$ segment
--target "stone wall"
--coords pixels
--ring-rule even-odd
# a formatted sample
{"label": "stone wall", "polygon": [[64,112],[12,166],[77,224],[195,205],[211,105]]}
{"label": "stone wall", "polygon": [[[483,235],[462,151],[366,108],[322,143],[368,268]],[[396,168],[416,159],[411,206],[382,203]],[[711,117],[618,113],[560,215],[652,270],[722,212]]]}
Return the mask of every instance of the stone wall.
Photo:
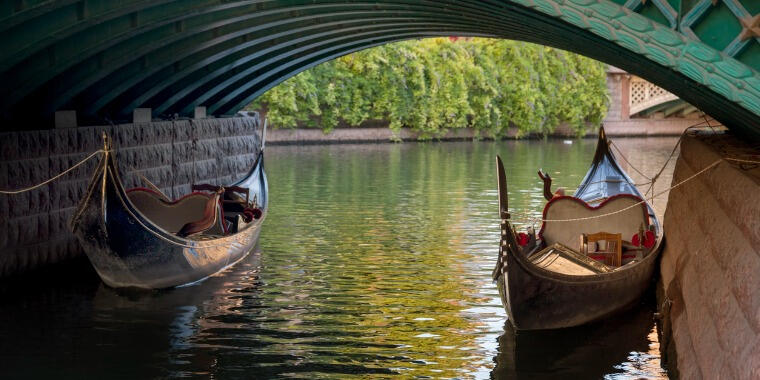
{"label": "stone wall", "polygon": [[[274,145],[307,144],[356,143],[387,142],[399,140],[414,141],[420,138],[419,133],[407,128],[402,128],[399,132],[395,132],[386,127],[380,128],[336,128],[326,135],[322,130],[301,128],[287,129],[275,129],[267,131],[267,143]],[[680,136],[684,130],[699,122],[692,119],[631,119],[623,121],[604,121],[606,134],[613,137],[631,136],[642,137],[667,136]],[[472,128],[451,129],[443,135],[435,137],[434,140],[460,140],[487,139],[492,138],[484,131],[478,131]],[[552,137],[575,138],[576,134],[569,126],[562,124],[551,135]],[[503,137],[507,139],[516,138],[518,130],[511,127]],[[589,128],[587,137],[595,136],[599,131],[595,128]]]}
{"label": "stone wall", "polygon": [[[143,186],[138,172],[162,189],[168,196],[175,197],[188,191],[194,175],[196,183],[229,183],[249,169],[258,151],[259,141],[258,116],[243,118],[185,120],[21,132],[0,133],[0,189],[18,189],[39,183],[72,166],[103,146],[101,135],[103,131],[112,136],[121,175],[126,187]],[[68,225],[97,162],[97,157],[60,179],[33,191],[15,195],[0,194],[0,276],[21,272],[81,255],[81,250]]]}
{"label": "stone wall", "polygon": [[[665,219],[666,247],[662,255],[660,295],[663,333],[662,346],[666,354],[665,360],[686,379],[760,379],[760,247],[760,167],[756,165],[743,165],[722,163],[670,192]],[[673,180],[675,184],[693,175],[723,157],[741,157],[757,160],[760,155],[760,148],[746,145],[737,139],[726,135],[684,137]]]}

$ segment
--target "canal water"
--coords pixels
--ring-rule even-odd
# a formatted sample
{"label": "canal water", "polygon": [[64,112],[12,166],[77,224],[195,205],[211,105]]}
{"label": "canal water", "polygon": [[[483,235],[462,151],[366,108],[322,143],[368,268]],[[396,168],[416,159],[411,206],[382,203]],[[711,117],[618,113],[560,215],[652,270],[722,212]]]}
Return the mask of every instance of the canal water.
{"label": "canal water", "polygon": [[[103,286],[85,259],[0,284],[0,377],[93,378],[267,378],[271,377],[316,378],[663,378],[651,295],[635,308],[602,323],[556,332],[516,332],[510,328],[491,277],[499,238],[494,156],[500,153],[507,167],[511,210],[539,217],[544,200],[536,170],[541,167],[555,177],[555,185],[574,189],[586,171],[594,151],[595,140],[549,141],[460,142],[268,147],[266,163],[270,181],[271,207],[257,251],[238,265],[199,284],[166,291],[117,291]],[[616,140],[632,165],[651,176],[663,165],[677,139],[670,138],[628,139]],[[659,189],[669,184],[673,163],[660,178]],[[645,180],[629,169],[635,180]]]}

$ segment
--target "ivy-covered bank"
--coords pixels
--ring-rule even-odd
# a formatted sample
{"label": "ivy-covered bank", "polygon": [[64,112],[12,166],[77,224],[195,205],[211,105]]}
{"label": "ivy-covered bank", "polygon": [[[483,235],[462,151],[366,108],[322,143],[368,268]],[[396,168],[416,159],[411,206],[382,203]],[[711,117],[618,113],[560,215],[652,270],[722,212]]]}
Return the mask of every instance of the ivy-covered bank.
{"label": "ivy-covered bank", "polygon": [[391,129],[410,128],[429,138],[444,133],[446,129],[470,127],[494,136],[504,135],[508,126],[516,126],[520,133],[550,133],[561,123],[567,123],[580,134],[590,125],[596,127],[606,114],[608,100],[604,64],[575,54],[543,46],[514,41],[477,38],[435,38],[394,43],[348,55],[320,65],[299,74],[267,92],[248,107],[252,110],[265,110],[271,125],[277,128],[310,127],[331,130],[340,124],[357,126],[368,120],[386,121]]}

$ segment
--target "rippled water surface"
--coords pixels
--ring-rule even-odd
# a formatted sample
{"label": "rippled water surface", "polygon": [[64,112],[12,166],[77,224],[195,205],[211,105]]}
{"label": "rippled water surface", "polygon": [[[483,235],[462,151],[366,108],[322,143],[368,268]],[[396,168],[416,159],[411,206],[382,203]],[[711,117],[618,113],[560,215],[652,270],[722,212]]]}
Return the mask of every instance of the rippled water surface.
{"label": "rippled water surface", "polygon": [[[5,283],[0,288],[0,373],[3,377],[134,378],[177,377],[253,378],[282,377],[309,378],[572,378],[661,378],[667,376],[661,366],[651,300],[628,312],[602,323],[558,332],[517,333],[510,328],[491,277],[499,238],[494,156],[501,153],[507,167],[512,210],[539,215],[543,202],[537,168],[551,172],[556,185],[574,189],[587,169],[594,151],[594,140],[522,141],[268,147],[266,166],[270,181],[271,207],[257,252],[227,271],[193,286],[158,292],[115,291],[102,285],[85,260]],[[634,166],[650,175],[661,168],[677,139],[620,139],[616,141]],[[660,179],[661,184],[669,183],[671,168]],[[644,180],[631,169],[630,174],[638,181]]]}

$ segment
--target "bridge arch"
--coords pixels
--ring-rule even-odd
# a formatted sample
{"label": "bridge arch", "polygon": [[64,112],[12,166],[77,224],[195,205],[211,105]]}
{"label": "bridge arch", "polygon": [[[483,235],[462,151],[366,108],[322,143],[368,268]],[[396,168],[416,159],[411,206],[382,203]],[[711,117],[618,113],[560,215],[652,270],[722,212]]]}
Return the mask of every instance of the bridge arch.
{"label": "bridge arch", "polygon": [[125,120],[135,107],[151,107],[156,115],[191,114],[194,107],[204,105],[212,114],[232,114],[274,85],[310,67],[348,53],[389,42],[442,35],[480,36],[522,40],[570,50],[614,65],[654,83],[707,112],[738,132],[760,139],[760,44],[760,5],[750,0],[275,0],[130,0],[126,1],[88,0],[27,1],[5,2],[0,9],[0,28],[5,36],[0,54],[1,112],[5,129],[44,128],[56,110],[75,109],[83,121],[100,122],[105,118]]}

